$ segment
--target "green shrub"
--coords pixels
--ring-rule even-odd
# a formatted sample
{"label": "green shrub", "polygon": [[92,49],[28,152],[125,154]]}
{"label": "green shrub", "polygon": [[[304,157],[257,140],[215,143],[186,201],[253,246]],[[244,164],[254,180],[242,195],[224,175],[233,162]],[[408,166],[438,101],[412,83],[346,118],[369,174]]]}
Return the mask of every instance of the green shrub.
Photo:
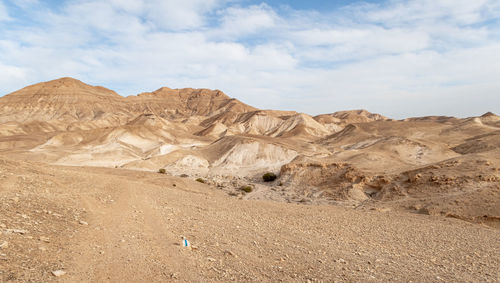
{"label": "green shrub", "polygon": [[158,173],[165,174],[166,172],[167,171],[163,168],[162,168],[158,170]]}
{"label": "green shrub", "polygon": [[265,173],[262,177],[265,182],[270,182],[274,181],[277,177],[274,173],[268,172],[269,173]]}
{"label": "green shrub", "polygon": [[197,178],[196,181],[201,183],[205,183],[205,180],[201,178]]}
{"label": "green shrub", "polygon": [[239,189],[247,193],[249,193],[253,191],[253,187],[248,185],[247,186],[243,186]]}

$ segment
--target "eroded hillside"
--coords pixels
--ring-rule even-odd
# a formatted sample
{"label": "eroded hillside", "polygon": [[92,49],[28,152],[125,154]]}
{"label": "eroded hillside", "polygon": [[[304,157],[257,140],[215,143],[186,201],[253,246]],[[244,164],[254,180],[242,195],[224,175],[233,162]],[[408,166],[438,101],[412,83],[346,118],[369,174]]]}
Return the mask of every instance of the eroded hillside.
{"label": "eroded hillside", "polygon": [[[315,116],[289,111],[259,110],[230,97],[218,90],[161,88],[155,91],[125,98],[106,88],[91,86],[69,77],[29,86],[0,98],[0,151],[9,158],[44,162],[57,165],[94,166],[156,172],[162,168],[169,175],[199,178],[235,197],[246,199],[263,199],[311,204],[332,204],[379,209],[409,210],[414,212],[447,216],[498,226],[500,216],[500,117],[490,112],[479,117],[461,118],[432,116],[395,120],[363,110],[343,111]],[[274,182],[264,183],[261,177],[266,171],[276,173],[279,177]],[[242,187],[251,187],[252,192],[242,191]]]}

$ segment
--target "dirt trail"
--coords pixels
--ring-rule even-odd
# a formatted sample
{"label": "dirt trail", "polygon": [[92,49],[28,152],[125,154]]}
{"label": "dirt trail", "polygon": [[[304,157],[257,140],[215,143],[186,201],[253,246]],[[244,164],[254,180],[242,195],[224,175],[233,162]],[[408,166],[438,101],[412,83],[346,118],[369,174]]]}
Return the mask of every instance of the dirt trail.
{"label": "dirt trail", "polygon": [[[176,270],[182,270],[186,264],[179,248],[175,243],[180,243],[180,238],[170,231],[156,205],[155,197],[157,188],[146,188],[135,182],[114,180],[113,186],[108,188],[107,194],[96,201],[95,197],[86,197],[84,200],[86,211],[91,212],[88,220],[89,229],[77,239],[77,249],[82,251],[80,256],[75,259],[75,270],[66,278],[68,282],[74,281],[103,282],[118,282],[163,281],[177,276]],[[188,273],[183,275],[183,279],[195,279]]]}
{"label": "dirt trail", "polygon": [[[322,282],[341,281],[500,281],[500,230],[494,228],[441,217],[395,212],[364,211],[332,206],[311,206],[263,201],[248,201],[229,197],[221,191],[186,178],[179,178],[153,173],[113,169],[74,167],[53,167],[39,168],[31,165],[20,169],[29,178],[43,184],[52,180],[55,186],[29,187],[28,183],[2,182],[3,186],[15,186],[15,189],[1,189],[0,196],[7,203],[14,192],[21,196],[14,211],[30,215],[28,220],[13,214],[0,216],[0,223],[7,225],[3,230],[14,227],[29,230],[25,235],[11,233],[0,235],[0,245],[4,239],[9,242],[9,246],[0,250],[6,260],[0,260],[0,279],[26,281],[105,282],[154,282],[177,281],[183,282],[248,281]],[[31,201],[35,202],[37,197],[51,197],[59,206],[53,208],[66,222],[43,219],[43,224],[50,227],[51,231],[63,231],[51,235],[45,252],[32,252],[41,243],[38,239],[42,229],[34,229],[34,221],[41,222],[42,213],[31,212],[33,205],[26,205]],[[34,260],[28,272],[22,268],[24,255]],[[192,243],[192,250],[180,246],[182,235]],[[53,276],[50,272],[57,269],[65,270],[66,274],[60,277]],[[12,207],[1,207],[3,213],[12,211]]]}

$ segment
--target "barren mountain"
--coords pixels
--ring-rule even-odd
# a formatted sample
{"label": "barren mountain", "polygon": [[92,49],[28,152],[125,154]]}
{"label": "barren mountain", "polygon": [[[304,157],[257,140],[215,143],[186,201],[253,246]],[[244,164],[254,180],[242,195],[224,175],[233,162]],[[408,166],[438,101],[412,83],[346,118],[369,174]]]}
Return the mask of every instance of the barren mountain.
{"label": "barren mountain", "polygon": [[[69,77],[29,86],[0,98],[0,198],[4,204],[0,209],[0,276],[3,280],[48,281],[54,268],[67,271],[66,281],[133,281],[150,280],[213,281],[228,280],[251,281],[331,281],[336,280],[359,281],[411,281],[424,271],[424,281],[499,281],[500,173],[500,117],[490,112],[478,117],[461,118],[437,116],[395,120],[363,110],[344,111],[314,116],[290,111],[260,110],[228,96],[219,90],[163,88],[125,98],[108,89],[89,85]],[[177,245],[183,235],[193,242],[192,250]],[[278,175],[275,181],[263,182],[262,175],[269,172]],[[201,270],[197,273],[187,272],[185,266]],[[134,263],[135,269],[124,269]]]}

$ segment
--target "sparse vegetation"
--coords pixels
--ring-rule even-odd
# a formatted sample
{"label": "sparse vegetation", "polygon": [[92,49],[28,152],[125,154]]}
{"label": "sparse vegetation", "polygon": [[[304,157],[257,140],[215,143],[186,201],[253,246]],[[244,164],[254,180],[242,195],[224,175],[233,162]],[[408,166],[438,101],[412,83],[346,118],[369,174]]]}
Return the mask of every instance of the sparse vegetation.
{"label": "sparse vegetation", "polygon": [[180,177],[185,178],[190,176],[186,174],[181,174]]}
{"label": "sparse vegetation", "polygon": [[196,181],[201,183],[205,183],[205,180],[201,178],[197,178]]}
{"label": "sparse vegetation", "polygon": [[275,180],[276,180],[277,177],[276,174],[275,174],[271,172],[267,172],[269,173],[265,173],[262,177],[265,183],[266,182],[271,182]]}
{"label": "sparse vegetation", "polygon": [[253,191],[253,187],[248,185],[240,187],[240,190],[244,191],[245,193],[249,193]]}
{"label": "sparse vegetation", "polygon": [[158,173],[165,174],[166,172],[167,171],[163,168],[162,168],[158,170]]}

